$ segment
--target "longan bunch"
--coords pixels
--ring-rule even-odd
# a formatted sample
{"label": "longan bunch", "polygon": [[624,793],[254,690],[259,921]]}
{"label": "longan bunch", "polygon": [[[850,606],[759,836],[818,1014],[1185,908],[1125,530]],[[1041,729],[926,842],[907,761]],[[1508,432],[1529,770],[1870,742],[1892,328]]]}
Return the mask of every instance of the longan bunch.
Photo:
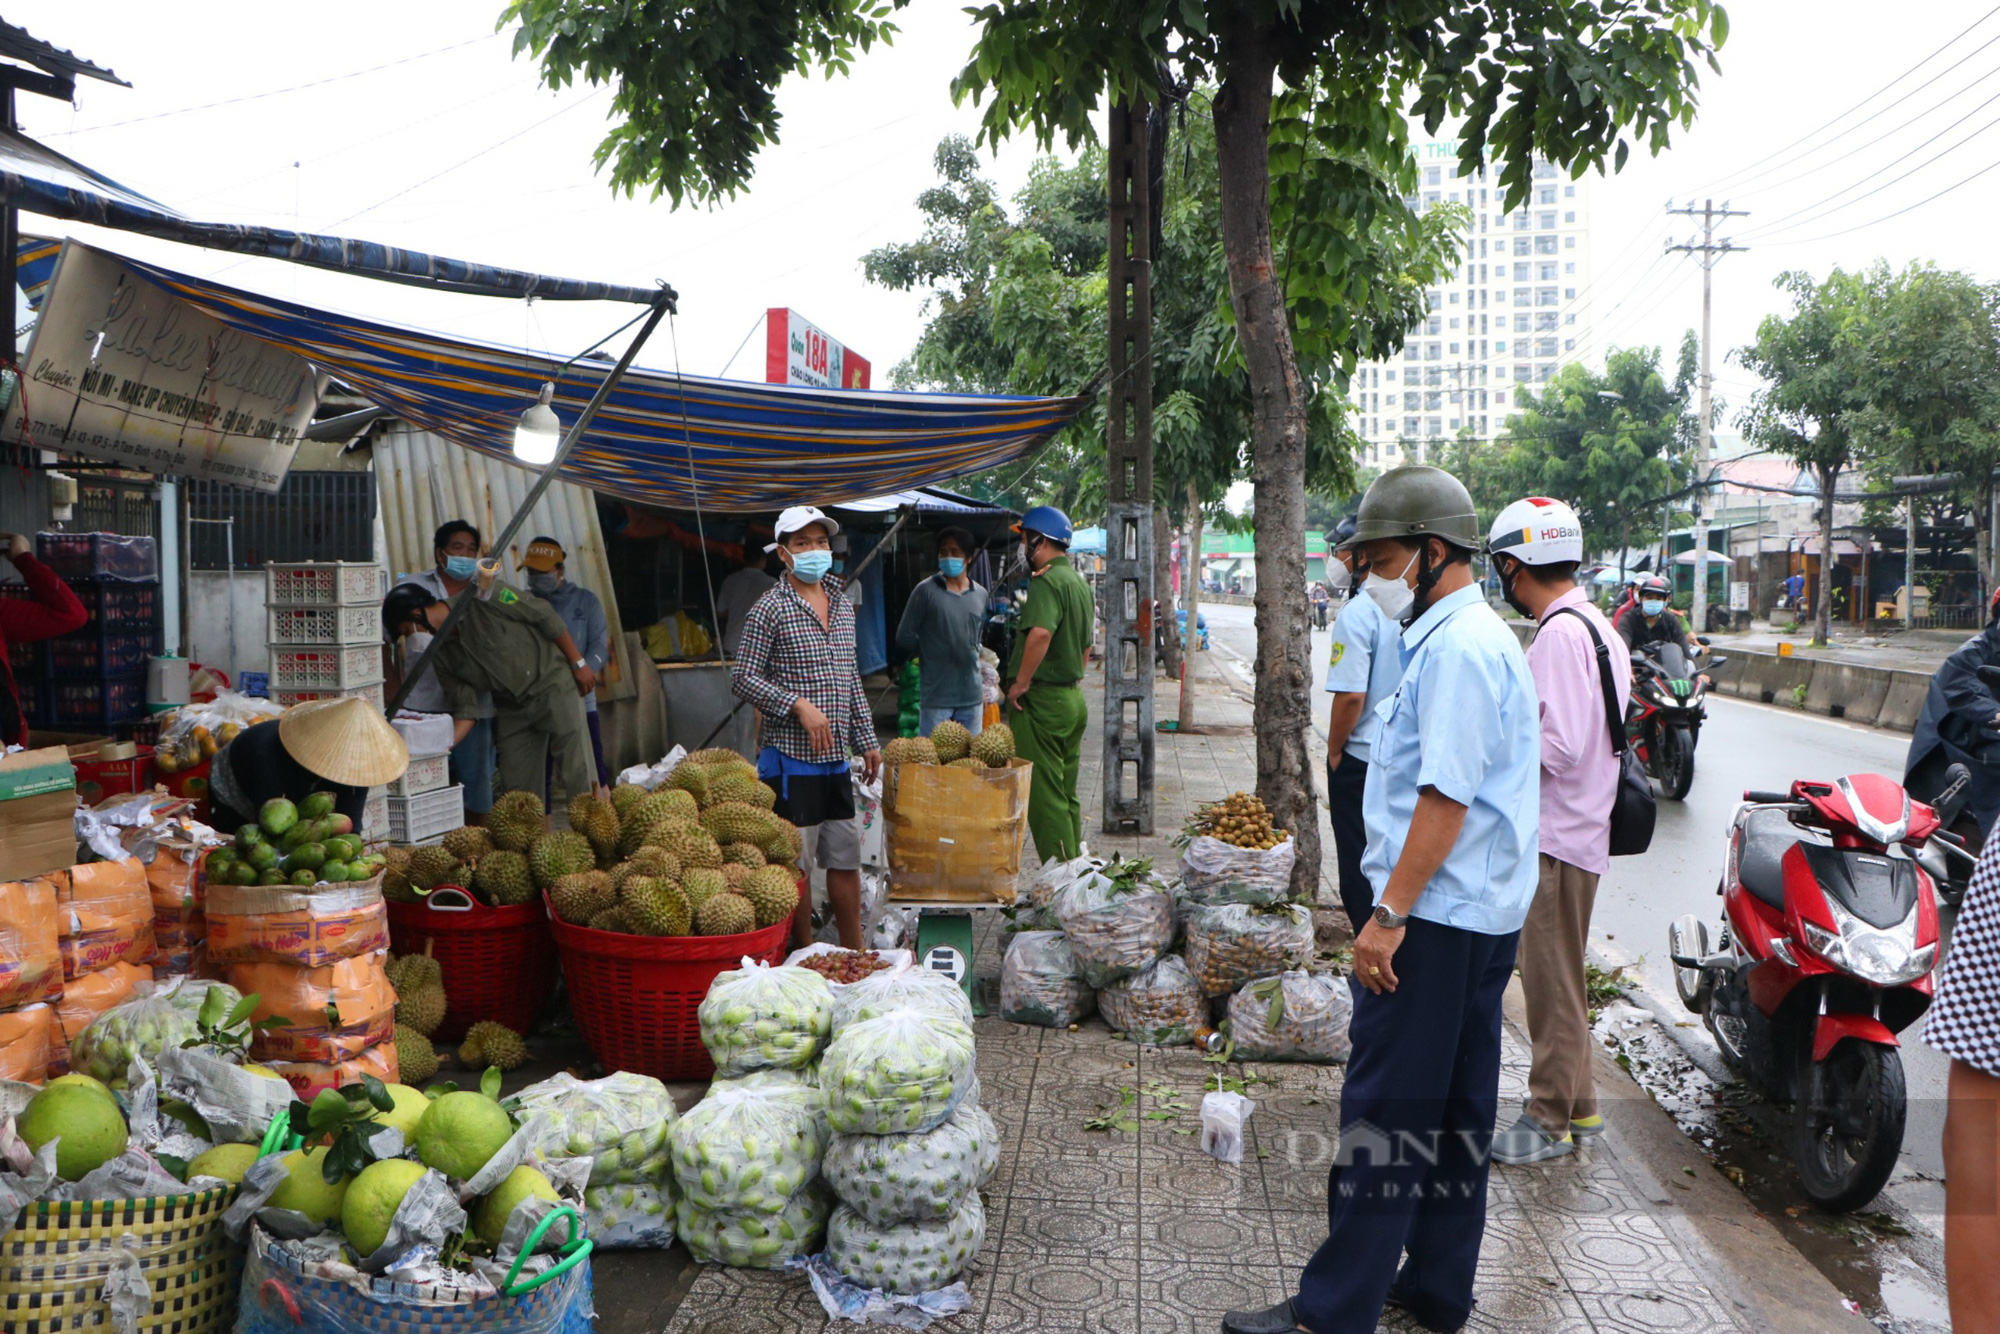
{"label": "longan bunch", "polygon": [[1192,831],[1240,848],[1267,850],[1276,847],[1288,837],[1287,831],[1277,827],[1261,800],[1255,794],[1239,791],[1218,802],[1198,809],[1190,823]]}

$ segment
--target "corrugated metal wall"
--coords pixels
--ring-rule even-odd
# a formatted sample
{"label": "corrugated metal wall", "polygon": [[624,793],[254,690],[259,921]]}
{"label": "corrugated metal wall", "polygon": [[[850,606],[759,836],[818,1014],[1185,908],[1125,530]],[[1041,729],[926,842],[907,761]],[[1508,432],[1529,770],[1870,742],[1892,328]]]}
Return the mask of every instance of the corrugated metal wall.
{"label": "corrugated metal wall", "polygon": [[[386,537],[388,564],[393,577],[433,566],[432,537],[439,524],[460,517],[476,525],[490,542],[526,497],[537,474],[452,443],[444,437],[397,422],[380,429],[373,437],[374,468],[380,491],[380,515]],[[546,491],[503,561],[503,578],[522,588],[526,577],[514,567],[533,537],[546,534],[561,543],[566,553],[566,577],[596,593],[604,604],[614,645],[619,647],[619,681],[599,693],[602,700],[627,699],[633,692],[620,619],[593,492],[559,481]]]}

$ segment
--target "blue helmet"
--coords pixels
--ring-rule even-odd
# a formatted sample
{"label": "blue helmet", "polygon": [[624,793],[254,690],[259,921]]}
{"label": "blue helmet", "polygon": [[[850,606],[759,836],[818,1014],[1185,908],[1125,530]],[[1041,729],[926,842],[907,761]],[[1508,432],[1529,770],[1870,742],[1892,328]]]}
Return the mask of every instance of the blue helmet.
{"label": "blue helmet", "polygon": [[1057,508],[1050,506],[1037,506],[1026,512],[1015,528],[1017,532],[1033,533],[1067,546],[1073,540],[1073,527],[1067,516]]}

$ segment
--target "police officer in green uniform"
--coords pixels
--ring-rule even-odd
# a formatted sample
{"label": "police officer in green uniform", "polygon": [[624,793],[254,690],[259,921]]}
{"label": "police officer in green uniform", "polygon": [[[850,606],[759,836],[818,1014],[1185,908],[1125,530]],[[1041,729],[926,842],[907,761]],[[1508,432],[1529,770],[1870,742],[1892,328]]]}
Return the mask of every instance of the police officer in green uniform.
{"label": "police officer in green uniform", "polygon": [[1077,792],[1081,742],[1087,725],[1087,705],[1078,685],[1093,635],[1095,610],[1090,588],[1071,566],[1067,552],[1073,533],[1071,522],[1059,509],[1043,506],[1030,509],[1016,527],[1032,575],[1027,598],[1016,620],[1016,640],[1009,668],[1006,719],[1013,730],[1018,756],[1034,764],[1028,818],[1040,860],[1080,856],[1082,840],[1080,807]]}
{"label": "police officer in green uniform", "polygon": [[[547,602],[502,587],[488,599],[472,596],[451,636],[434,644],[435,664],[461,738],[477,715],[477,694],[488,691],[494,699],[499,790],[530,790],[547,802],[550,758],[568,796],[595,792],[595,776],[581,696],[595,689],[596,676],[559,615]],[[418,584],[400,584],[384,599],[383,624],[393,639],[412,629],[435,633],[443,626],[450,606]],[[478,579],[481,590],[491,586],[498,564],[488,560],[480,565]]]}

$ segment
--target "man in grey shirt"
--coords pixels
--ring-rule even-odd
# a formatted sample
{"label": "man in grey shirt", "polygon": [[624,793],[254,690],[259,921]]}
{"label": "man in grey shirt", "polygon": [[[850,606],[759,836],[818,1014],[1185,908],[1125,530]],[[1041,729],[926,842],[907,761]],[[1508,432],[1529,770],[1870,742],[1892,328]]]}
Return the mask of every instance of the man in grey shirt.
{"label": "man in grey shirt", "polygon": [[714,610],[724,658],[735,660],[749,609],[775,585],[776,579],[766,568],[770,560],[767,555],[762,562],[745,565],[722,580],[717,591]]}
{"label": "man in grey shirt", "polygon": [[[471,731],[452,750],[449,766],[451,782],[461,785],[465,824],[483,824],[493,803],[496,766],[495,707],[489,694],[479,695],[477,719]],[[480,531],[464,520],[454,519],[439,526],[434,536],[434,568],[405,576],[398,583],[415,583],[440,600],[448,600],[473,585],[482,543]],[[406,710],[422,713],[449,713],[444,686],[435,670],[427,669],[404,703]],[[432,643],[432,635],[413,633],[405,640],[405,667]],[[490,596],[490,592],[480,592],[482,600]],[[399,680],[390,683],[392,693]]]}
{"label": "man in grey shirt", "polygon": [[942,720],[956,720],[976,736],[983,728],[984,702],[977,654],[988,592],[965,574],[967,561],[977,548],[970,534],[961,528],[946,528],[937,539],[939,573],[921,582],[912,592],[897,628],[896,646],[900,655],[920,658],[919,734],[927,736]]}

